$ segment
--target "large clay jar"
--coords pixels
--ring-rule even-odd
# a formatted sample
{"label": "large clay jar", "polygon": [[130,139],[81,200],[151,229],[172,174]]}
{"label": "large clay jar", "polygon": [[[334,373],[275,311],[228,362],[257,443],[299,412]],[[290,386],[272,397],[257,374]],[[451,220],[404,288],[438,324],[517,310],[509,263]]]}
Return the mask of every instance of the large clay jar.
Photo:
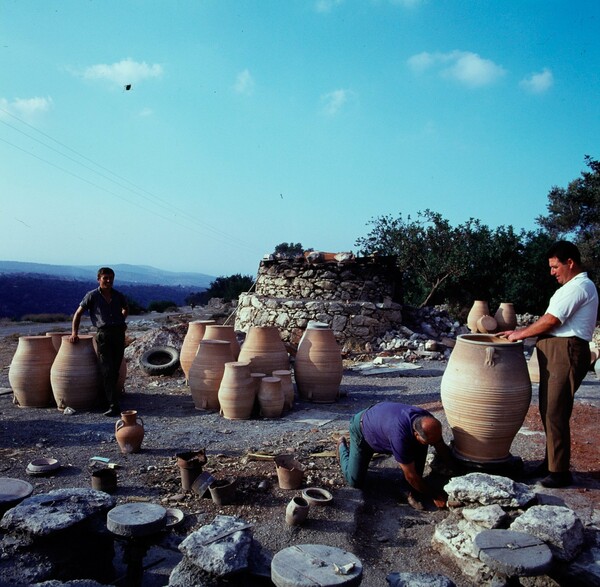
{"label": "large clay jar", "polygon": [[263,377],[261,381],[258,394],[258,401],[260,408],[260,416],[267,418],[278,418],[282,416],[284,405],[284,396],[281,387],[281,380],[277,377]]}
{"label": "large clay jar", "polygon": [[144,436],[145,431],[143,421],[137,414],[137,410],[128,410],[121,413],[121,418],[115,424],[115,436],[122,453],[126,454],[139,452]]}
{"label": "large clay jar", "polygon": [[56,350],[50,337],[42,336],[20,336],[17,348],[10,365],[8,375],[10,385],[14,393],[14,399],[16,404],[21,407],[47,407],[53,405],[54,401],[51,385],[50,374],[51,368],[56,355]]}
{"label": "large clay jar", "polygon": [[281,378],[281,386],[284,397],[284,411],[288,411],[293,408],[294,398],[294,386],[292,380],[292,372],[289,370],[275,370],[272,374],[273,377]]}
{"label": "large clay jar", "polygon": [[458,336],[441,382],[441,397],[447,419],[454,435],[454,453],[457,458],[478,463],[501,463],[511,459],[510,446],[525,418],[531,399],[531,384],[524,355],[522,342],[509,342],[504,338],[481,334],[467,334]]}
{"label": "large clay jar", "polygon": [[188,382],[196,410],[219,410],[218,392],[223,376],[226,362],[233,362],[229,341],[217,340],[200,340],[198,351],[190,369]]}
{"label": "large clay jar", "polygon": [[306,330],[298,347],[295,363],[294,372],[297,389],[300,398],[318,403],[332,403],[336,401],[339,395],[343,372],[343,366],[341,352],[332,330],[328,328],[311,328]]}
{"label": "large clay jar", "polygon": [[534,348],[531,355],[530,359],[527,363],[528,371],[530,378],[531,383],[540,383],[540,370],[538,358],[537,354],[537,350],[538,349]]}
{"label": "large clay jar", "polygon": [[500,332],[515,329],[517,325],[517,319],[513,304],[512,303],[502,302],[499,307],[494,317],[495,318]]}
{"label": "large clay jar", "polygon": [[477,321],[484,316],[489,315],[489,309],[487,301],[476,300],[470,310],[467,317],[467,325],[471,332],[476,333],[478,332]]}
{"label": "large clay jar", "polygon": [[71,343],[68,336],[62,337],[62,342],[51,369],[50,375],[53,394],[59,410],[69,407],[78,410],[92,409],[99,400],[101,387],[100,372],[97,356],[94,348],[92,335],[81,335],[76,343]]}
{"label": "large clay jar", "polygon": [[235,333],[234,327],[229,325],[218,325],[215,324],[211,325],[207,325],[203,338],[207,340],[225,340],[230,342],[231,346],[231,350],[234,361],[238,361],[240,350],[240,346]]}
{"label": "large clay jar", "polygon": [[70,336],[71,332],[61,331],[63,332],[47,332],[45,336],[51,337],[54,346],[57,353],[62,343],[62,336]]}
{"label": "large clay jar", "polygon": [[290,369],[289,356],[277,328],[272,326],[251,326],[248,332],[246,339],[241,348],[238,360],[243,361],[250,361],[252,372],[262,372],[270,374],[275,370],[282,369]]}
{"label": "large clay jar", "polygon": [[251,416],[256,396],[256,390],[254,381],[251,376],[250,367],[250,362],[229,362],[225,364],[223,377],[218,392],[218,403],[219,401],[222,416],[228,419],[249,419]]}
{"label": "large clay jar", "polygon": [[184,339],[180,353],[180,364],[185,376],[186,381],[189,379],[189,371],[197,352],[199,343],[204,337],[206,326],[210,324],[214,324],[215,320],[200,320],[196,321],[193,321],[188,324],[188,329]]}

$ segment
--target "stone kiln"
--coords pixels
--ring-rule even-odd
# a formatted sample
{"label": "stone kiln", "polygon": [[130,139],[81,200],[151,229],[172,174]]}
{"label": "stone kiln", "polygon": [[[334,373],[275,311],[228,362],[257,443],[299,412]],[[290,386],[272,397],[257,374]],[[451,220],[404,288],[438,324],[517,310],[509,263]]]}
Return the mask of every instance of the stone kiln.
{"label": "stone kiln", "polygon": [[251,326],[276,326],[280,332],[282,340],[296,345],[311,319],[327,324],[334,331],[336,338],[341,345],[361,348],[386,332],[400,325],[402,318],[399,297],[400,274],[393,257],[373,257],[357,258],[348,254],[337,255],[313,253],[304,257],[280,260],[261,260],[254,292],[243,294],[239,298],[236,316],[235,329],[247,332]]}

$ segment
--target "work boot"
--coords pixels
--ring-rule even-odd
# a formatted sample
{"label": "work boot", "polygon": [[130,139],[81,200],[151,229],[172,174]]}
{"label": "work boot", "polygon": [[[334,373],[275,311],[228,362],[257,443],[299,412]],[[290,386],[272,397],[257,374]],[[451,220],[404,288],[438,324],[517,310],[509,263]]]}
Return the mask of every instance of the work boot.
{"label": "work boot", "polygon": [[568,486],[573,483],[573,479],[569,470],[565,472],[552,472],[546,477],[540,481],[541,485],[547,488],[560,488]]}

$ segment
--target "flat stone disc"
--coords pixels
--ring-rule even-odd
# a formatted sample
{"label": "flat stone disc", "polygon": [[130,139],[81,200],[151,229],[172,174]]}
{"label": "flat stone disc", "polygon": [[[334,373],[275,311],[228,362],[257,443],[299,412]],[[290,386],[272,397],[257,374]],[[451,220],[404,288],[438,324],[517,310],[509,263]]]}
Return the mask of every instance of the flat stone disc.
{"label": "flat stone disc", "polygon": [[160,505],[148,503],[130,503],[117,506],[108,512],[107,517],[107,529],[117,535],[128,537],[138,537],[151,535],[165,528],[167,520],[167,510]]}
{"label": "flat stone disc", "polygon": [[[320,587],[337,586],[356,586],[361,583],[363,570],[361,561],[353,554],[338,548],[316,544],[305,544],[288,547],[276,553],[272,560],[271,567],[271,579],[277,587],[312,587],[316,585]],[[336,573],[336,567],[340,570]]]}
{"label": "flat stone disc", "polygon": [[32,494],[33,490],[33,486],[28,482],[18,479],[4,477],[0,477],[0,507],[3,509],[14,506],[24,499]]}
{"label": "flat stone disc", "polygon": [[493,529],[481,532],[475,537],[474,544],[478,558],[494,570],[501,572],[509,577],[516,576],[533,576],[545,574],[551,567],[552,555],[550,548],[540,539],[530,534],[508,530]]}

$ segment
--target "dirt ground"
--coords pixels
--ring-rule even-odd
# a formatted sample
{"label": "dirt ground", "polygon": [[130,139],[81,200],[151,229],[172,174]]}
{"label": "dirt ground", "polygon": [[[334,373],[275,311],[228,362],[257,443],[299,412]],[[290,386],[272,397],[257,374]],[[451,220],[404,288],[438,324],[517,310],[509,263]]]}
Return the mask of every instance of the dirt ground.
{"label": "dirt ground", "polygon": [[[144,422],[145,436],[140,453],[122,455],[114,438],[115,418],[106,418],[98,411],[65,415],[55,408],[25,409],[13,406],[8,379],[9,365],[18,343],[18,332],[3,336],[0,328],[0,477],[22,478],[33,484],[35,494],[66,487],[90,487],[91,472],[98,467],[89,460],[94,456],[106,457],[118,465],[117,502],[148,501],[182,509],[187,516],[175,532],[179,540],[220,513],[239,516],[254,525],[254,537],[272,554],[294,543],[311,543],[311,528],[289,527],[284,522],[284,510],[291,497],[298,493],[279,489],[272,455],[289,452],[306,467],[303,486],[325,487],[343,500],[344,488],[334,451],[336,438],[347,430],[350,415],[378,401],[402,401],[427,408],[443,421],[447,442],[452,436],[444,416],[439,393],[445,362],[423,362],[420,369],[392,375],[365,376],[345,368],[340,401],[328,406],[297,402],[292,411],[281,419],[226,420],[218,414],[196,411],[181,370],[168,377],[148,377],[131,361],[121,409],[136,409]],[[369,481],[363,493],[365,502],[355,528],[332,528],[331,543],[349,549],[364,562],[364,586],[386,585],[385,576],[394,571],[434,572],[445,574],[460,587],[470,585],[453,561],[443,558],[430,545],[435,524],[445,517],[448,511],[415,511],[406,504],[400,472],[391,458],[375,459]],[[568,489],[544,491],[558,496],[587,522],[600,503],[600,453],[598,449],[598,411],[600,407],[600,383],[591,372],[583,383],[573,416],[573,468],[577,484]],[[233,505],[217,506],[209,499],[183,490],[175,457],[178,452],[205,448],[209,459],[205,469],[218,478],[237,478],[237,497]],[[545,444],[534,399],[522,429],[513,442],[512,453],[524,460],[526,473],[542,459]],[[56,457],[63,467],[52,476],[32,477],[26,474],[27,463],[39,457]],[[326,528],[331,511],[325,507],[315,509],[313,528]],[[167,584],[168,575],[154,578],[152,585]],[[39,333],[50,331],[49,325],[40,325]],[[431,476],[432,483],[445,481]]]}

